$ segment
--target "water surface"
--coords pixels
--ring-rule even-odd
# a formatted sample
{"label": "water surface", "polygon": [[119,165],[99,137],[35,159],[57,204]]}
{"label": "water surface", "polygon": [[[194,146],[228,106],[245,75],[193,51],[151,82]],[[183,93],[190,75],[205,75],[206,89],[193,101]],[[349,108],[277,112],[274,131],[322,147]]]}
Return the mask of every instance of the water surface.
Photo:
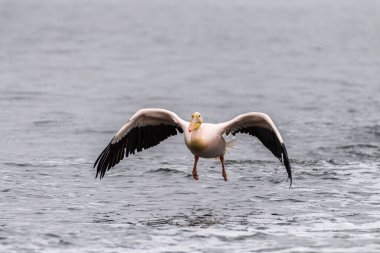
{"label": "water surface", "polygon": [[[356,1],[230,1],[224,0],[164,1],[0,1],[0,131],[2,143],[0,149],[0,252],[378,252],[380,248],[380,161],[380,63],[379,2],[374,0]],[[200,111],[206,122],[224,122],[241,113],[252,111],[266,112],[273,118],[286,143],[293,168],[294,186],[289,190],[284,167],[258,141],[243,135],[236,137],[237,147],[226,156],[228,182],[223,182],[219,161],[202,159],[199,163],[199,181],[193,181],[191,174],[193,157],[184,145],[182,136],[174,136],[158,146],[124,160],[101,181],[95,179],[92,164],[113,135],[137,109],[146,107],[157,107],[172,110],[186,120],[195,111]]]}

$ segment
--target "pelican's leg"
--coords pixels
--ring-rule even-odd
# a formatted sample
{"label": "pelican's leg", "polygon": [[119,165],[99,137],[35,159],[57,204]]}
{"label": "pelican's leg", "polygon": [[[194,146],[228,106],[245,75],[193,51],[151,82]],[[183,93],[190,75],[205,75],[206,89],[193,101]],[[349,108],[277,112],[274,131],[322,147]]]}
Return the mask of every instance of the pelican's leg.
{"label": "pelican's leg", "polygon": [[194,179],[197,180],[199,179],[197,172],[197,163],[199,159],[199,157],[197,156],[193,157],[195,158],[194,165],[192,173]]}
{"label": "pelican's leg", "polygon": [[220,160],[222,164],[222,174],[224,178],[225,181],[227,181],[227,174],[225,168],[224,161],[224,157],[222,154],[220,157]]}

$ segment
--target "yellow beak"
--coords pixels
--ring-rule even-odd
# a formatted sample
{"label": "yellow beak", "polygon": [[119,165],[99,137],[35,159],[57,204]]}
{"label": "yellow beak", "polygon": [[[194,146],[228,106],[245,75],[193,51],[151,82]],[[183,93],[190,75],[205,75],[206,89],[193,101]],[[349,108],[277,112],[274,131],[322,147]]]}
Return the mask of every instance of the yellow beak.
{"label": "yellow beak", "polygon": [[196,117],[193,117],[191,121],[190,122],[188,129],[189,133],[190,132],[197,129],[197,127],[198,129],[201,123],[200,118]]}

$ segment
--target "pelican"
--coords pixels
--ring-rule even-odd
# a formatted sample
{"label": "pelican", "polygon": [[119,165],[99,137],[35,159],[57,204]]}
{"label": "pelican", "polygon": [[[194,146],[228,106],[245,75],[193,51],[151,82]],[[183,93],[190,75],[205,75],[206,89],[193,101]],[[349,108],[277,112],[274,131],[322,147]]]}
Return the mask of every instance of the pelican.
{"label": "pelican", "polygon": [[199,112],[193,113],[189,122],[182,119],[175,113],[164,109],[141,109],[134,114],[122,128],[118,131],[98,157],[94,164],[97,169],[96,176],[104,177],[106,172],[120,162],[123,158],[149,148],[157,145],[164,140],[179,133],[183,133],[186,146],[194,156],[194,164],[192,172],[194,180],[199,180],[197,169],[197,163],[200,157],[205,158],[219,158],[222,166],[222,175],[225,181],[227,181],[227,175],[224,162],[224,157],[228,144],[222,136],[225,135],[240,133],[248,134],[258,138],[285,166],[290,184],[292,186],[292,175],[291,168],[286,148],[283,140],[279,132],[271,119],[267,114],[259,112],[253,112],[242,114],[229,121],[217,124],[203,123],[203,118]]}

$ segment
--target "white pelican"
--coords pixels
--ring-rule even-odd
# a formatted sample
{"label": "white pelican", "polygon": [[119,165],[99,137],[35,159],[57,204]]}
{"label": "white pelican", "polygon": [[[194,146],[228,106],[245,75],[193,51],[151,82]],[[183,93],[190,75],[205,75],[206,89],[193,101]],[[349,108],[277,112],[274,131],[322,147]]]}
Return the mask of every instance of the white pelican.
{"label": "white pelican", "polygon": [[216,157],[220,158],[224,180],[227,181],[227,175],[224,163],[224,155],[226,150],[227,144],[222,135],[227,134],[245,133],[256,137],[278,158],[283,162],[286,168],[290,185],[292,184],[292,177],[291,168],[286,148],[282,138],[279,132],[270,117],[263,113],[257,112],[253,112],[242,114],[227,122],[216,124],[204,123],[200,113],[196,112],[191,116],[190,122],[183,120],[176,114],[170,111],[162,109],[141,109],[132,116],[128,121],[116,134],[94,163],[94,168],[97,167],[96,177],[99,175],[101,179],[107,171],[120,162],[124,157],[157,145],[162,141],[178,133],[184,133],[185,144],[195,157],[194,167],[192,173],[194,179],[198,180],[197,163],[200,157],[207,158],[212,158]]}

